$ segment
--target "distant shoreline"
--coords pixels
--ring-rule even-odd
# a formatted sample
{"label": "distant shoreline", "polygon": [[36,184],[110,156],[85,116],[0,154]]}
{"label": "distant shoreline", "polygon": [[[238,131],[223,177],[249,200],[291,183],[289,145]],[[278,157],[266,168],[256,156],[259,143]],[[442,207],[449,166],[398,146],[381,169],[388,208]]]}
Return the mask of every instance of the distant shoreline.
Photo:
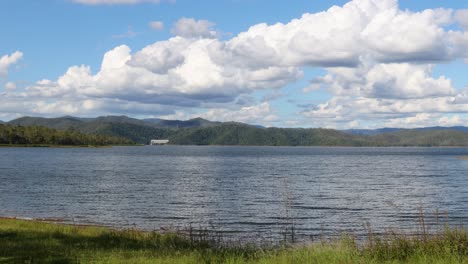
{"label": "distant shoreline", "polygon": [[213,144],[215,145],[179,144],[171,144],[156,146],[149,145],[145,144],[117,145],[58,145],[36,144],[0,144],[0,148],[101,148],[124,147],[141,147],[146,146],[150,147],[159,148],[166,146],[181,146],[204,147],[268,147],[272,148],[277,147],[287,147],[310,148],[468,148],[468,146],[434,146],[414,145],[402,146],[398,145],[390,146],[359,146],[337,145],[274,145],[221,145]]}
{"label": "distant shoreline", "polygon": [[[362,129],[342,130],[319,128],[293,128],[263,127],[243,123],[231,122],[215,122],[198,118],[184,121],[178,120],[167,120],[137,119],[124,116],[104,116],[84,119],[73,117],[45,118],[29,117],[24,117],[13,120],[3,125],[8,130],[42,131],[48,141],[30,141],[37,139],[34,133],[17,133],[19,137],[29,136],[28,141],[16,141],[11,136],[2,143],[16,142],[21,143],[95,143],[95,137],[110,137],[111,141],[101,141],[97,143],[132,143],[147,144],[152,140],[169,140],[169,145],[188,145],[271,146],[280,146],[355,147],[401,147],[468,147],[468,127],[425,127],[409,129],[399,128],[386,128],[370,130]],[[88,137],[87,141],[66,142],[62,141],[50,141],[50,133],[55,133],[59,136],[67,132],[71,138],[79,139],[84,136]],[[54,129],[49,131],[43,128]]]}
{"label": "distant shoreline", "polygon": [[112,147],[111,145],[107,146],[107,145],[102,146],[86,145],[52,145],[32,144],[28,144],[24,145],[20,144],[11,144],[13,145],[6,144],[2,144],[1,143],[0,148],[108,148]]}
{"label": "distant shoreline", "polygon": [[[217,144],[211,145],[198,145],[178,144],[168,144],[165,146],[191,146],[208,147],[212,146],[219,147],[294,147],[317,148],[468,148],[468,146],[423,146],[417,145],[401,146],[397,145],[393,146],[360,146],[338,145],[309,145],[311,146],[305,145],[215,145]],[[152,146],[150,145],[143,145],[146,146]],[[160,146],[154,146],[157,147],[162,147]]]}
{"label": "distant shoreline", "polygon": [[58,145],[38,144],[0,144],[0,148],[109,148],[121,146],[125,146],[138,147],[145,146],[141,144],[129,145]]}

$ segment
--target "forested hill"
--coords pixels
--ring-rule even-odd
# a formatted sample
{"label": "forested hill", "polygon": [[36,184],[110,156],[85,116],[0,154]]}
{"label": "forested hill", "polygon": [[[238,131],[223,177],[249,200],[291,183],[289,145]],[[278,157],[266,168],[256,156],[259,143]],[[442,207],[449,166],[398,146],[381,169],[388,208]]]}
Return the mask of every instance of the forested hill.
{"label": "forested hill", "polygon": [[468,146],[468,132],[452,130],[406,130],[369,136],[363,135],[355,135],[331,129],[303,129],[281,128],[259,128],[247,125],[232,123],[234,124],[225,124],[215,127],[180,130],[169,137],[173,144],[208,145],[255,145],[278,146]]}
{"label": "forested hill", "polygon": [[44,127],[34,126],[19,126],[0,124],[0,145],[40,145],[75,146],[98,146],[113,145],[134,144],[132,141],[124,138],[113,137],[98,135],[87,135],[74,130],[57,130]]}
{"label": "forested hill", "polygon": [[259,128],[254,126],[237,123],[227,123],[214,127],[201,128],[183,129],[172,135],[169,138],[173,144],[190,145],[254,145],[277,146],[358,146],[365,145],[366,141],[363,137],[344,133],[336,130],[326,129],[303,129],[281,128]]}
{"label": "forested hill", "polygon": [[63,117],[59,118],[47,118],[25,117],[10,121],[8,124],[26,126],[31,125],[47,127],[66,131],[71,129],[86,134],[125,138],[137,143],[148,144],[151,139],[170,139],[170,144],[193,145],[255,145],[278,146],[468,146],[468,132],[463,129],[467,127],[445,128],[440,127],[432,128],[406,129],[383,129],[370,133],[355,133],[330,129],[313,128],[309,129],[293,128],[267,128],[240,123],[230,122],[223,123],[210,121],[199,118],[184,121],[178,120],[146,119],[141,120],[122,116],[105,116],[107,117],[89,118]]}
{"label": "forested hill", "polygon": [[468,132],[456,130],[439,129],[433,130],[426,130],[413,129],[409,130],[402,130],[397,132],[387,133],[364,137],[368,139],[371,146],[461,146],[468,147]]}
{"label": "forested hill", "polygon": [[201,118],[197,118],[183,121],[179,120],[147,119],[142,120],[123,116],[105,116],[93,118],[82,118],[67,116],[64,117],[54,118],[26,117],[19,118],[8,122],[8,124],[24,126],[42,126],[62,130],[74,129],[83,133],[127,138],[135,142],[142,144],[147,144],[151,139],[160,138],[168,138],[180,129],[191,128],[203,128],[221,125],[223,123],[209,121]]}

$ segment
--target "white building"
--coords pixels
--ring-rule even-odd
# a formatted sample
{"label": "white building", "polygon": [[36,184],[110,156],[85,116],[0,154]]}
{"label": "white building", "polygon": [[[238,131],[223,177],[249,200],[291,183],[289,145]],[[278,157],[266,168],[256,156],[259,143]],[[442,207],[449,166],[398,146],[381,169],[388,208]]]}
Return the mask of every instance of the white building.
{"label": "white building", "polygon": [[160,139],[162,140],[152,140],[150,141],[150,145],[164,145],[169,143],[169,140],[165,139]]}

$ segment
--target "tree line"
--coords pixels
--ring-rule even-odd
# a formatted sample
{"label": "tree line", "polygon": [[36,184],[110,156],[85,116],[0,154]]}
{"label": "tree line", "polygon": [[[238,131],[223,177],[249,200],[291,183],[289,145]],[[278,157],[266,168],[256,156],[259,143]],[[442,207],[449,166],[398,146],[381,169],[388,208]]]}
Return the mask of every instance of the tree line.
{"label": "tree line", "polygon": [[276,146],[468,146],[468,132],[449,130],[430,130],[426,131],[410,130],[405,130],[377,135],[355,135],[331,129],[313,128],[309,129],[293,128],[261,128],[240,124],[232,123],[213,127],[203,128],[194,128],[182,129],[175,131],[169,136],[170,144],[191,145],[253,145]]}
{"label": "tree line", "polygon": [[62,130],[57,130],[39,126],[19,126],[0,124],[0,144],[5,145],[66,145],[73,146],[92,145],[96,146],[134,144],[132,140],[124,138],[90,134],[84,134],[79,132],[74,129]]}

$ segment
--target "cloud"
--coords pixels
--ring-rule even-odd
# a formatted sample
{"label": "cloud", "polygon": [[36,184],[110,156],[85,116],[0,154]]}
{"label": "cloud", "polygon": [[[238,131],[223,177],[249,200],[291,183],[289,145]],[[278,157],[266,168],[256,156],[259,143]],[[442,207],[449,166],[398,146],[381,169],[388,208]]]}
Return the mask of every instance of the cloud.
{"label": "cloud", "polygon": [[5,85],[5,90],[11,91],[16,89],[17,87],[15,83],[11,82],[7,82]]}
{"label": "cloud", "polygon": [[[23,111],[48,113],[53,110],[94,112],[137,113],[163,112],[167,115],[195,112],[216,120],[247,120],[257,123],[275,122],[276,115],[267,102],[282,94],[279,89],[303,78],[305,67],[325,68],[326,74],[313,78],[307,87],[297,93],[319,90],[328,92],[331,96],[330,100],[318,104],[314,100],[301,114],[308,124],[330,126],[355,126],[362,121],[383,123],[385,119],[403,119],[422,114],[462,114],[468,112],[467,92],[459,92],[447,76],[434,76],[434,65],[468,58],[468,32],[450,27],[456,24],[465,27],[464,12],[445,9],[430,9],[418,12],[400,9],[396,0],[353,0],[342,6],[334,6],[323,12],[305,14],[287,23],[257,24],[229,39],[221,39],[212,21],[183,18],[176,22],[171,31],[174,36],[166,40],[156,42],[134,52],[126,44],[105,52],[100,69],[93,71],[86,65],[73,65],[55,80],[41,80],[30,86],[23,92],[7,91],[1,103],[9,98],[23,107]],[[273,96],[256,105],[252,97],[258,90]],[[134,3],[142,1],[89,1],[93,3]],[[111,107],[114,102],[126,107]],[[156,29],[164,27],[155,20]]]}
{"label": "cloud", "polygon": [[159,3],[162,1],[160,0],[72,0],[73,2],[81,4],[90,5],[127,5],[131,4],[150,3]]}
{"label": "cloud", "polygon": [[207,112],[200,115],[202,117],[209,120],[222,121],[233,121],[246,123],[253,124],[268,125],[280,120],[268,102],[264,102],[257,105],[243,107],[239,109],[235,110],[231,110],[224,108],[216,108],[208,110]]}
{"label": "cloud", "polygon": [[411,99],[404,100],[394,99],[367,98],[361,97],[346,97],[335,96],[326,102],[318,105],[312,109],[302,112],[303,118],[315,120],[317,124],[330,123],[343,123],[358,120],[378,122],[382,122],[389,119],[399,119],[410,117],[419,114],[452,114],[457,113],[461,114],[468,113],[468,103],[459,104],[455,103],[455,96],[429,98]]}
{"label": "cloud", "polygon": [[274,91],[263,96],[261,100],[263,102],[268,102],[273,101],[286,96],[287,95],[278,90],[274,90]]}
{"label": "cloud", "polygon": [[303,88],[303,92],[307,93],[310,92],[319,90],[326,87],[327,85],[331,84],[334,80],[332,75],[330,74],[328,74],[324,76],[319,76],[314,78],[314,79],[309,81],[309,85]]}
{"label": "cloud", "polygon": [[369,59],[383,63],[396,63],[400,62],[415,63],[440,62],[450,60],[458,56],[458,43],[449,35],[461,33],[445,31],[444,27],[452,22],[453,11],[449,10],[439,9],[416,12],[398,10],[398,1],[394,0],[373,1],[369,0],[353,0],[341,7],[334,6],[326,11],[312,14],[307,14],[286,24],[278,23],[273,25],[261,24],[255,25],[245,32],[241,33],[226,43],[243,62],[252,65],[273,65],[335,67],[353,67],[359,65],[361,58]]}
{"label": "cloud", "polygon": [[392,63],[385,63],[369,64],[363,61],[358,67],[350,68],[339,67],[335,68],[329,68],[328,73],[324,76],[318,77],[311,81],[311,85],[305,88],[306,92],[314,89],[327,88],[331,93],[336,95],[361,96],[375,98],[382,98],[407,99],[446,96],[454,95],[455,91],[450,80],[443,76],[436,79],[432,77],[432,65],[426,64]]}
{"label": "cloud", "polygon": [[140,51],[136,52],[134,56],[129,60],[128,64],[132,66],[145,68],[149,70],[154,73],[166,73],[170,70],[182,65],[185,61],[185,56],[180,52],[185,49],[190,45],[190,41],[181,38],[177,38],[167,41],[163,41],[157,42],[144,48]]}
{"label": "cloud", "polygon": [[458,56],[465,59],[465,63],[468,64],[468,32],[449,32],[449,36],[448,36],[451,40]]}
{"label": "cloud", "polygon": [[205,112],[201,113],[196,113],[188,111],[177,111],[173,114],[162,116],[159,118],[175,120],[185,120],[199,117],[213,121],[226,122],[232,122],[230,121],[269,126],[280,120],[278,116],[277,116],[275,111],[268,102],[263,102],[257,105],[244,106],[237,108],[233,105],[225,106],[221,108],[212,108]]}
{"label": "cloud", "polygon": [[147,104],[130,101],[116,99],[98,98],[88,98],[81,96],[74,97],[70,96],[66,96],[60,100],[51,100],[47,98],[36,98],[32,99],[24,94],[0,93],[0,112],[4,116],[12,118],[23,115],[40,116],[48,116],[53,117],[65,115],[87,116],[108,115],[119,113],[124,113],[131,116],[144,115],[167,115],[173,113],[177,108],[173,107],[169,107],[157,104]]}
{"label": "cloud", "polygon": [[447,32],[443,30],[443,26],[451,21],[451,10],[438,9],[434,10],[426,10],[414,13],[407,11],[402,11],[392,8],[392,9],[380,12],[371,20],[361,32],[361,36],[365,44],[379,61],[386,62],[420,62],[443,61],[453,58],[453,52],[451,43],[447,38]]}
{"label": "cloud", "polygon": [[217,32],[213,28],[215,24],[209,21],[205,20],[196,20],[192,18],[180,18],[175,24],[171,31],[172,34],[185,38],[216,38]]}
{"label": "cloud", "polygon": [[455,16],[456,21],[458,22],[460,26],[464,28],[466,30],[468,30],[468,9],[462,9],[464,10],[460,10],[456,11]]}
{"label": "cloud", "polygon": [[384,125],[386,127],[399,127],[412,128],[425,127],[440,126],[449,127],[456,126],[465,125],[468,120],[460,117],[459,115],[448,116],[444,116],[437,114],[420,113],[413,116],[402,118],[391,119],[385,122]]}
{"label": "cloud", "polygon": [[189,107],[196,107],[208,103],[227,103],[232,102],[240,95],[263,89],[279,88],[301,77],[301,73],[298,69],[290,67],[286,68],[272,67],[253,69],[236,67],[223,62],[219,64],[212,59],[212,49],[221,47],[217,39],[188,39],[176,37],[164,42],[158,42],[132,54],[130,48],[124,45],[115,48],[105,54],[100,69],[97,74],[93,75],[89,66],[72,66],[57,81],[43,80],[28,88],[28,93],[37,97],[53,98],[72,97],[111,98],[129,101]]}
{"label": "cloud", "polygon": [[160,21],[153,21],[149,22],[149,27],[153,29],[154,30],[155,30],[159,31],[164,29],[164,23]]}
{"label": "cloud", "polygon": [[9,55],[5,55],[1,57],[0,58],[0,77],[6,77],[6,76],[8,73],[10,67],[15,64],[19,62],[18,61],[22,59],[23,55],[23,53],[19,51],[17,51]]}
{"label": "cloud", "polygon": [[465,88],[465,89],[459,92],[456,96],[453,101],[454,104],[468,104],[468,88]]}

